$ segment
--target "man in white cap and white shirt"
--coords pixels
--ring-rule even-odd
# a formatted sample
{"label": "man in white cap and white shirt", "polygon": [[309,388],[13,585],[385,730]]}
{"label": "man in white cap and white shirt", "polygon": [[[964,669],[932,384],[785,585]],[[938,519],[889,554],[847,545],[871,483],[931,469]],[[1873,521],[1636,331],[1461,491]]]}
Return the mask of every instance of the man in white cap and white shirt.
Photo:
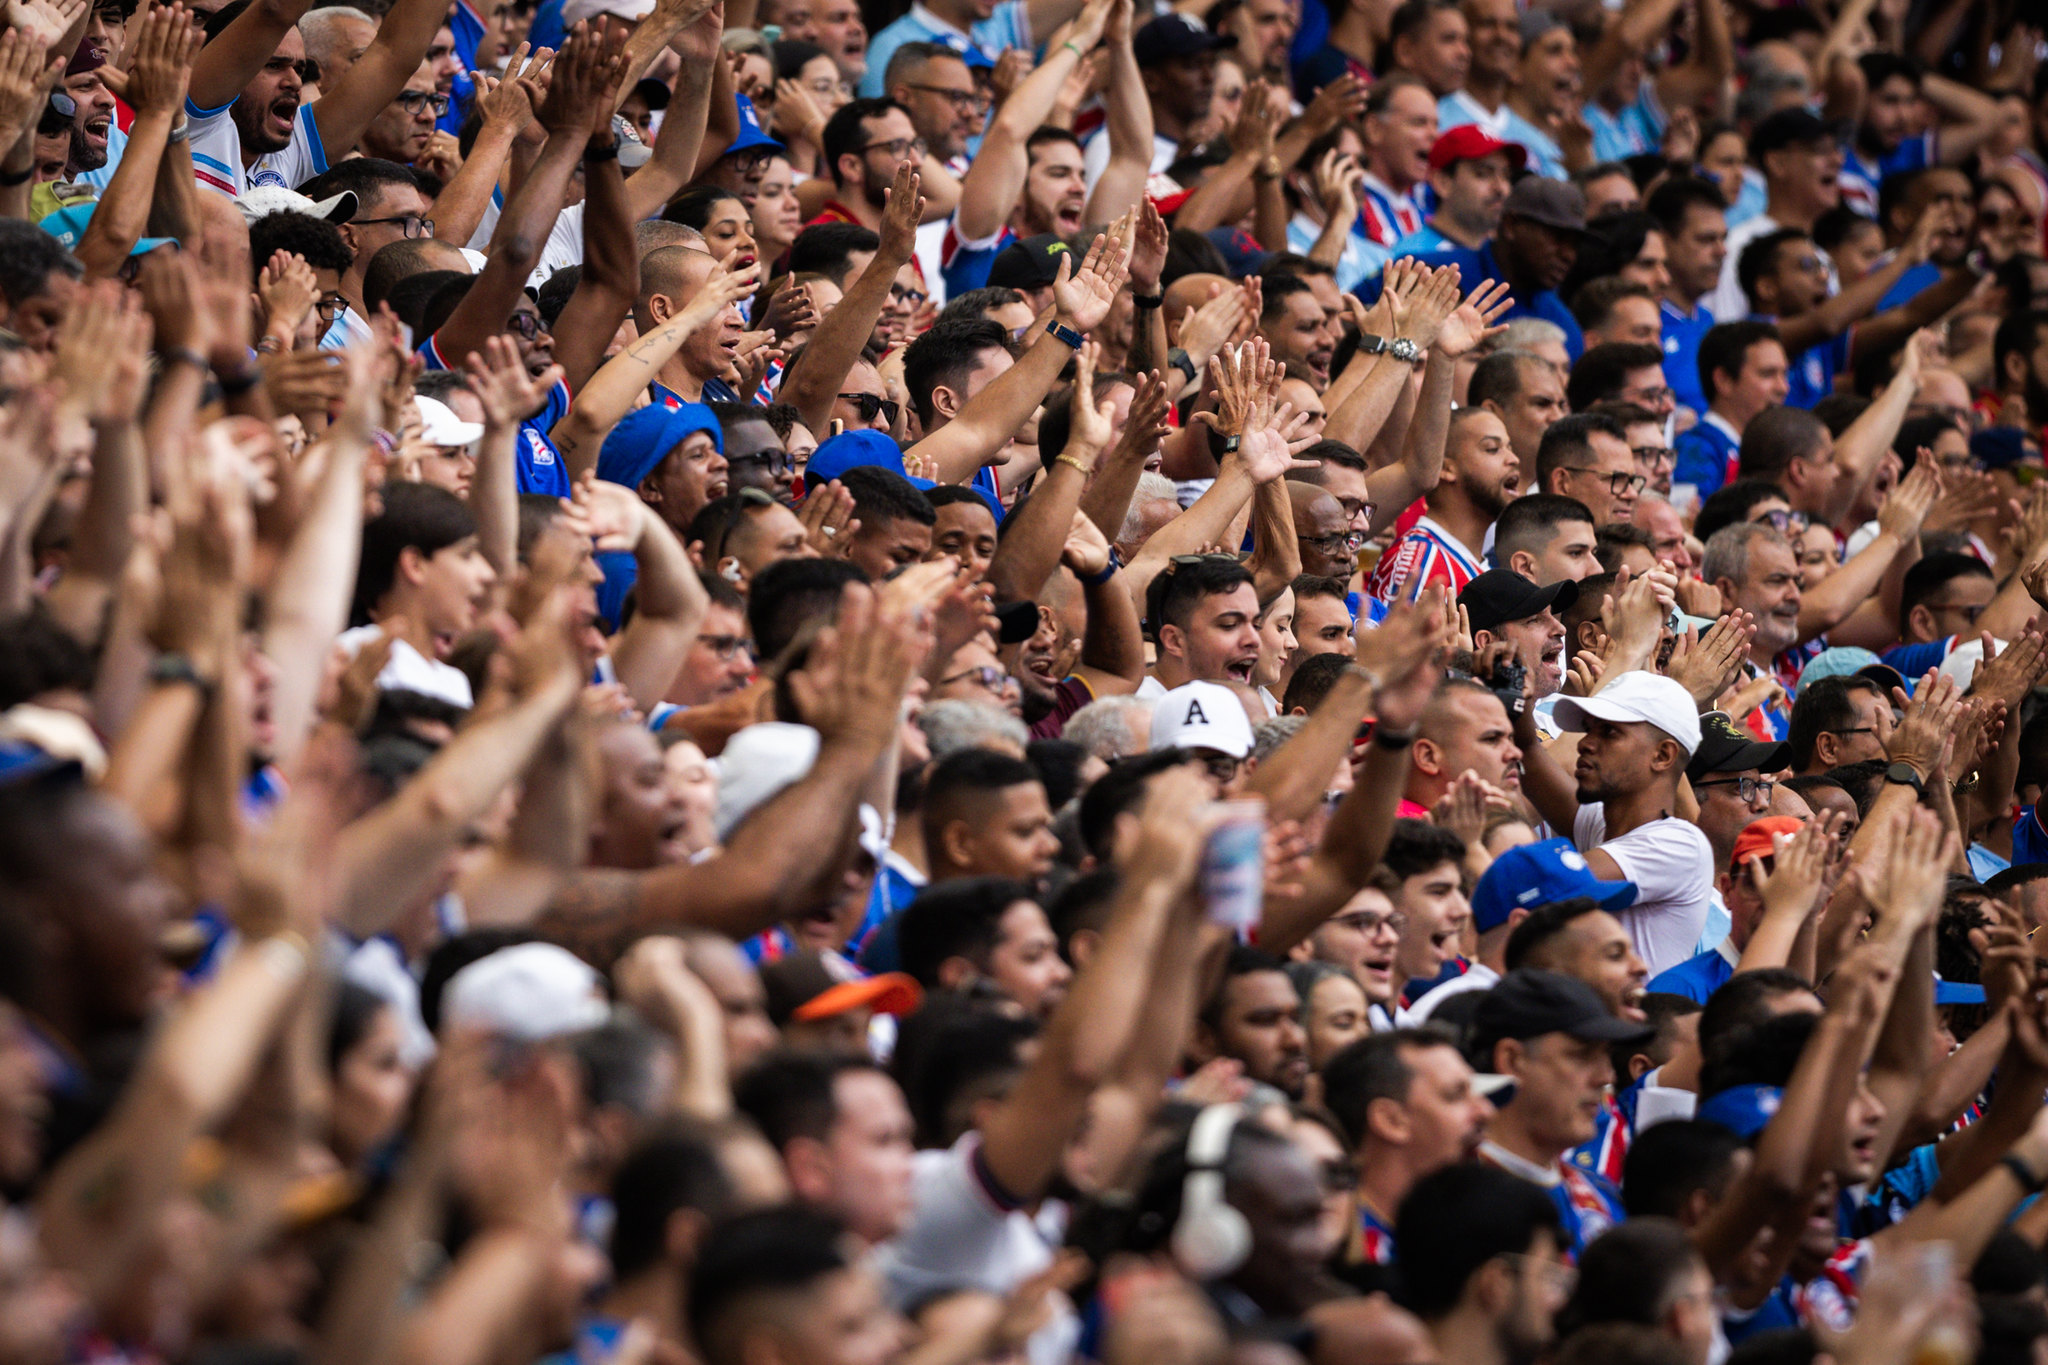
{"label": "man in white cap and white shirt", "polygon": [[1523,789],[1552,828],[1567,832],[1597,878],[1635,882],[1638,900],[1619,915],[1637,952],[1653,975],[1690,957],[1707,915],[1714,870],[1713,852],[1705,833],[1678,814],[1678,784],[1701,737],[1697,705],[1681,683],[1654,673],[1628,670],[1609,679],[1591,697],[1562,699],[1553,714],[1562,731],[1580,734],[1575,769],[1568,774],[1539,742],[1529,707],[1516,717],[1517,741],[1524,749]]}
{"label": "man in white cap and white shirt", "polygon": [[1197,681],[1169,690],[1157,699],[1152,712],[1150,746],[1153,750],[1176,748],[1189,752],[1206,766],[1221,795],[1232,794],[1244,778],[1243,761],[1250,755],[1254,742],[1250,719],[1236,693],[1219,683]]}

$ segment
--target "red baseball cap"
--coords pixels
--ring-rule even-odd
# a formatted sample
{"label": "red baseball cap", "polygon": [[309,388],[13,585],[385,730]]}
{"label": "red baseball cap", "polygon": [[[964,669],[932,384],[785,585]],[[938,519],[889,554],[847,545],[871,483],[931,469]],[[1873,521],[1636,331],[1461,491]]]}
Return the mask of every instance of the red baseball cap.
{"label": "red baseball cap", "polygon": [[1523,146],[1494,138],[1476,124],[1466,124],[1446,131],[1437,138],[1429,153],[1429,166],[1434,171],[1446,169],[1457,161],[1477,159],[1498,151],[1508,154],[1511,169],[1518,171],[1526,165],[1527,153]]}

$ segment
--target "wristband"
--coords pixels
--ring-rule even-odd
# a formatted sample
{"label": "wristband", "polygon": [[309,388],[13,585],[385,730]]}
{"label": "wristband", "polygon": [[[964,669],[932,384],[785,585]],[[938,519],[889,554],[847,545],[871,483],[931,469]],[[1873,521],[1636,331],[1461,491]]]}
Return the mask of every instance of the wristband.
{"label": "wristband", "polygon": [[587,143],[583,156],[584,163],[599,163],[617,160],[620,154],[620,148],[618,140],[614,139],[602,145],[594,142]]}
{"label": "wristband", "polygon": [[149,679],[153,685],[178,684],[192,686],[204,700],[210,700],[215,689],[214,684],[203,678],[187,655],[165,652],[151,662],[148,672]]}
{"label": "wristband", "polygon": [[1046,333],[1077,350],[1085,343],[1084,334],[1062,324],[1055,319],[1047,323]]}
{"label": "wristband", "polygon": [[2048,1180],[2032,1171],[2018,1156],[2008,1153],[2000,1159],[2000,1164],[2010,1171],[2023,1188],[2029,1195],[2038,1194],[2048,1187]]}
{"label": "wristband", "polygon": [[180,347],[171,349],[163,353],[163,363],[166,368],[175,364],[187,364],[200,371],[202,375],[210,375],[212,367],[207,358],[194,349]]}
{"label": "wristband", "polygon": [[1063,451],[1055,457],[1055,463],[1068,466],[1086,478],[1092,474],[1092,470],[1078,458]]}
{"label": "wristband", "polygon": [[1107,583],[1118,572],[1121,565],[1121,557],[1116,548],[1112,545],[1107,563],[1103,569],[1095,575],[1080,579],[1084,587],[1099,587]]}
{"label": "wristband", "polygon": [[1195,382],[1197,378],[1197,369],[1192,359],[1184,349],[1174,348],[1169,351],[1168,365],[1181,371],[1189,383]]}
{"label": "wristband", "polygon": [[0,187],[12,188],[20,186],[30,180],[34,172],[34,167],[32,163],[30,166],[18,172],[12,172],[0,171]]}
{"label": "wristband", "polygon": [[173,143],[185,142],[189,139],[190,123],[189,117],[181,111],[177,120],[168,134],[168,142]]}
{"label": "wristband", "polygon": [[1077,57],[1085,59],[1086,54],[1084,50],[1070,40],[1061,43],[1063,48],[1073,51]]}
{"label": "wristband", "polygon": [[1413,743],[1417,736],[1416,730],[1411,730],[1405,733],[1392,732],[1375,723],[1370,737],[1373,744],[1389,750],[1405,750]]}
{"label": "wristband", "polygon": [[1148,295],[1134,292],[1130,296],[1135,309],[1142,310],[1155,310],[1163,307],[1163,292]]}

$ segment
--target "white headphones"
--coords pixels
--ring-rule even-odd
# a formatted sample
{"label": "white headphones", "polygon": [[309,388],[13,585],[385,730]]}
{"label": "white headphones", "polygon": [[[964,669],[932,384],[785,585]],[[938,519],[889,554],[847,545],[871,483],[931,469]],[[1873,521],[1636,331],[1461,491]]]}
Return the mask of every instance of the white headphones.
{"label": "white headphones", "polygon": [[1251,1249],[1251,1232],[1244,1216],[1226,1201],[1224,1167],[1235,1126],[1245,1116],[1242,1105],[1231,1103],[1207,1106],[1197,1115],[1190,1129],[1186,1150],[1188,1169],[1183,1186],[1180,1213],[1170,1236],[1170,1249],[1185,1273],[1200,1282],[1228,1276],[1244,1262]]}

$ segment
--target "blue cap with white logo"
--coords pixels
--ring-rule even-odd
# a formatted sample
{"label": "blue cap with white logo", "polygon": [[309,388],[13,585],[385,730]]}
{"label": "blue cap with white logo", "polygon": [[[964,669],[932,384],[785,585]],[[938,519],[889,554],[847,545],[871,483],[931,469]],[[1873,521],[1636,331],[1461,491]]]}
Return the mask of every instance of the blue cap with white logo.
{"label": "blue cap with white logo", "polygon": [[1753,1138],[1763,1130],[1781,1107],[1783,1091],[1780,1087],[1761,1084],[1747,1084],[1729,1088],[1703,1100],[1694,1115],[1701,1120],[1718,1124],[1729,1129],[1745,1140]]}
{"label": "blue cap with white logo", "polygon": [[1509,849],[1496,859],[1478,881],[1470,900],[1476,930],[1482,934],[1506,924],[1513,910],[1531,910],[1546,904],[1581,897],[1591,897],[1604,911],[1622,910],[1635,902],[1639,890],[1633,882],[1600,880],[1568,839],[1556,838]]}
{"label": "blue cap with white logo", "polygon": [[723,155],[732,155],[760,148],[769,148],[779,151],[784,150],[783,144],[771,137],[763,130],[758,114],[749,98],[742,94],[734,94],[740,125],[737,135]]}

